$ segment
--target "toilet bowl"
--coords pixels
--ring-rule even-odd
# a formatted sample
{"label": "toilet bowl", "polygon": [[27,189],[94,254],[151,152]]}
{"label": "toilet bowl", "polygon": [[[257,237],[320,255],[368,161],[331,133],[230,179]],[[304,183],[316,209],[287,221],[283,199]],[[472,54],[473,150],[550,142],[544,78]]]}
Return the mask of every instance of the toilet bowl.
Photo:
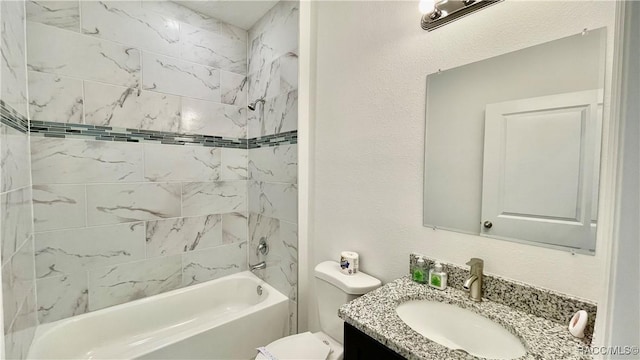
{"label": "toilet bowl", "polygon": [[260,353],[256,356],[255,360],[271,360],[274,358],[280,360],[298,360],[302,359],[309,360],[343,360],[343,346],[329,336],[322,332],[312,333],[308,332],[299,334],[288,336],[277,340],[266,346],[267,354]]}
{"label": "toilet bowl", "polygon": [[360,296],[381,286],[381,281],[371,276],[361,272],[347,276],[341,272],[339,263],[332,261],[326,261],[317,265],[314,272],[316,280],[316,289],[318,309],[318,315],[321,331],[314,333],[307,332],[281,338],[265,346],[255,359],[281,360],[292,359],[327,360],[342,360],[344,352],[342,343],[343,339],[343,321],[337,316],[339,307]]}

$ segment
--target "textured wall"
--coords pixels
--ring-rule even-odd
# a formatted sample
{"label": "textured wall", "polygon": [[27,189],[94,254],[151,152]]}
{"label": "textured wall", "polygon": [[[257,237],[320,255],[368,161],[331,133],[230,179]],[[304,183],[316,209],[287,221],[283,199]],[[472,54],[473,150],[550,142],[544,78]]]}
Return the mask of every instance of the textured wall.
{"label": "textured wall", "polygon": [[[247,161],[246,136],[246,103],[247,31],[168,2],[31,1],[26,3],[29,94],[29,111],[34,129],[31,144],[35,230],[35,269],[37,280],[38,315],[41,324],[141,298],[245,270],[247,262]],[[195,142],[186,144],[182,133],[197,134]],[[134,131],[139,138],[127,136]]]}
{"label": "textured wall", "polygon": [[[311,209],[313,262],[337,258],[340,250],[350,249],[360,252],[362,270],[387,282],[406,274],[409,253],[414,251],[456,264],[463,264],[471,257],[484,258],[487,272],[593,300],[599,300],[603,287],[601,273],[604,269],[606,236],[599,239],[595,256],[573,255],[567,252],[426,228],[422,226],[423,173],[426,75],[441,69],[454,67],[581,32],[585,28],[608,27],[606,88],[610,90],[615,2],[528,2],[506,1],[431,32],[420,30],[417,2],[317,2],[317,57],[316,108],[313,137],[315,143]],[[608,114],[609,96],[605,95],[605,114]]]}
{"label": "textured wall", "polygon": [[[298,244],[297,218],[297,144],[270,146],[249,149],[249,263],[265,260],[268,268],[257,274],[290,298],[290,332],[296,332],[297,316]],[[261,137],[277,134],[296,135],[298,117],[297,98],[298,74],[298,36],[299,2],[282,1],[273,8],[249,30],[249,102],[262,97],[266,104],[249,114],[249,137]],[[256,255],[255,250],[263,237],[272,248],[266,257]]]}
{"label": "textured wall", "polygon": [[5,345],[5,354],[7,359],[21,359],[25,358],[37,324],[36,311],[33,245],[33,219],[32,215],[28,125],[26,120],[27,110],[27,86],[25,56],[25,1],[1,1],[0,6],[1,51],[0,70],[0,97],[2,101],[0,108],[0,222],[3,310]]}

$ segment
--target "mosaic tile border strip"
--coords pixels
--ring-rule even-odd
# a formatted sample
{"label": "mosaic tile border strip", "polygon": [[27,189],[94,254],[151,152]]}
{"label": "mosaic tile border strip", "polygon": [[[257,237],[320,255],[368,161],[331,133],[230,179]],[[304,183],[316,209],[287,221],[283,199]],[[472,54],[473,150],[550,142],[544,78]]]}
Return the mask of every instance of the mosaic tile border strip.
{"label": "mosaic tile border strip", "polygon": [[[567,325],[577,310],[586,310],[589,316],[585,336],[589,342],[593,334],[597,312],[597,305],[592,302],[572,296],[541,288],[497,276],[485,274],[483,280],[483,297],[521,311],[562,324]],[[448,285],[459,290],[463,290],[463,284],[468,274],[468,268],[464,268],[457,265],[441,262],[444,270],[448,273]],[[429,268],[434,265],[435,260],[420,254],[410,253],[410,263],[409,272],[411,273],[417,262],[417,256],[423,256]]]}
{"label": "mosaic tile border strip", "polygon": [[147,142],[177,145],[197,145],[211,147],[218,147],[250,149],[292,144],[297,144],[297,130],[248,139],[232,138],[199,134],[187,134],[147,130],[94,125],[29,120],[0,99],[0,122],[23,133],[29,132],[34,136],[65,138],[79,138],[83,139],[90,138],[94,140],[130,142]]}
{"label": "mosaic tile border strip", "polygon": [[291,144],[297,144],[297,130],[292,131],[249,139],[248,142],[248,149],[252,149],[264,147],[271,147],[280,145]]}
{"label": "mosaic tile border strip", "polygon": [[20,114],[14,109],[3,101],[0,99],[0,123],[4,124],[14,129],[23,133],[27,132],[29,127],[29,123],[26,117]]}
{"label": "mosaic tile border strip", "polygon": [[37,136],[63,138],[91,138],[94,140],[127,142],[146,142],[177,145],[197,145],[211,147],[239,148],[243,149],[247,147],[247,139],[230,138],[197,134],[185,134],[147,130],[114,127],[93,125],[69,123],[63,123],[39,121],[30,121],[31,126],[30,129],[32,135]]}
{"label": "mosaic tile border strip", "polygon": [[249,149],[288,144],[297,144],[297,131],[293,131],[251,139],[245,139],[197,134],[185,134],[179,133],[105,126],[70,123],[63,123],[31,120],[30,125],[31,136],[37,136],[61,138],[74,138],[107,141],[134,142],[145,142],[173,145],[193,145],[198,146]]}

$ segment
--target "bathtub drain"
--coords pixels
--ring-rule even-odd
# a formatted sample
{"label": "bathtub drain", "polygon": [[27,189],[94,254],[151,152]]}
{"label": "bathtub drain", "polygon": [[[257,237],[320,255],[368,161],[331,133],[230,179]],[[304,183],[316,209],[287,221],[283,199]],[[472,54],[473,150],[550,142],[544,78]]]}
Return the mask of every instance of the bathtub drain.
{"label": "bathtub drain", "polygon": [[258,285],[256,291],[257,289],[257,293],[259,296],[262,295],[263,291],[263,289],[261,285]]}

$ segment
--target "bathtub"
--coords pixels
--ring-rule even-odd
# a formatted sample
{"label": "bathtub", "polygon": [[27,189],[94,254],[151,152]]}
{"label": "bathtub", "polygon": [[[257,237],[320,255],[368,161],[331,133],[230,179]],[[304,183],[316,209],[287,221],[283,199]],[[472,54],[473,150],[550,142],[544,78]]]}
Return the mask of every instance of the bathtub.
{"label": "bathtub", "polygon": [[[34,359],[250,359],[256,356],[255,349],[288,334],[288,298],[248,271],[207,282],[47,324],[38,326],[28,357]],[[257,286],[262,286],[262,294],[258,295]]]}

